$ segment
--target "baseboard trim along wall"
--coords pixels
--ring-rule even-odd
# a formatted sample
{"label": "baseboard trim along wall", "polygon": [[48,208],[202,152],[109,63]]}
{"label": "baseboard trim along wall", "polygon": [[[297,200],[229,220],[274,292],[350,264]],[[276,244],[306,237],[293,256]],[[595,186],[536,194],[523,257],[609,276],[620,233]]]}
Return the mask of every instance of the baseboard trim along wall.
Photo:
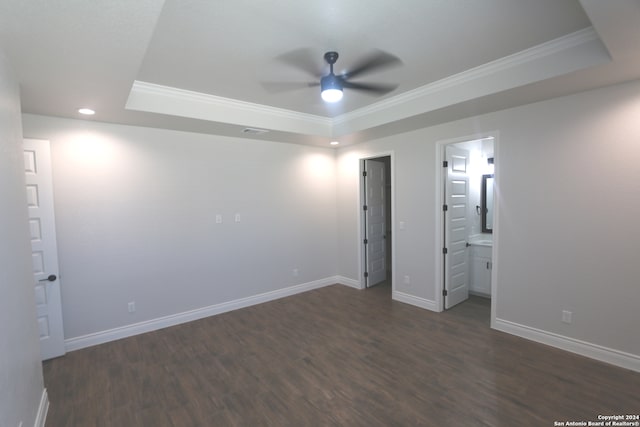
{"label": "baseboard trim along wall", "polygon": [[[322,279],[256,295],[150,320],[65,340],[65,347],[68,352],[176,325],[235,310],[335,284],[339,284],[361,290],[359,281],[342,276],[333,276]],[[640,372],[640,357],[632,354],[582,341],[501,319],[495,319],[493,329],[574,353],[638,372]],[[393,290],[391,299],[435,312],[439,311],[435,301]],[[43,427],[49,404],[46,388],[44,389],[36,421],[35,427]]]}
{"label": "baseboard trim along wall", "polygon": [[72,338],[65,339],[65,348],[67,352],[73,351],[132,336],[184,323],[227,312],[274,300],[334,284],[341,284],[352,287],[352,280],[339,276],[330,277],[293,286],[248,297],[162,317],[116,328]]}
{"label": "baseboard trim along wall", "polygon": [[48,394],[46,388],[44,388],[42,394],[41,399],[38,410],[36,416],[34,427],[45,427],[46,418],[48,411],[49,405]]}
{"label": "baseboard trim along wall", "polygon": [[634,371],[640,372],[640,356],[616,350],[564,336],[538,329],[501,319],[495,319],[494,329],[564,350]]}
{"label": "baseboard trim along wall", "polygon": [[359,281],[354,279],[352,279],[342,276],[336,276],[336,283],[337,283],[357,289],[362,289],[362,287]]}
{"label": "baseboard trim along wall", "polygon": [[392,291],[392,299],[401,302],[419,307],[425,309],[432,311],[439,312],[436,302],[434,301],[412,295],[397,291]]}

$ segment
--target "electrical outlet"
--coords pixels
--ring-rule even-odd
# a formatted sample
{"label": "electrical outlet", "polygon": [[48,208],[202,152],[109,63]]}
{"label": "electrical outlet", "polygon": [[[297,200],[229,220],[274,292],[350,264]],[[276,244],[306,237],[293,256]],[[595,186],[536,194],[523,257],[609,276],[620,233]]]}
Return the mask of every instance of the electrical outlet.
{"label": "electrical outlet", "polygon": [[135,302],[134,303],[133,301],[128,303],[128,312],[130,313],[134,313],[136,311]]}
{"label": "electrical outlet", "polygon": [[563,310],[562,313],[562,322],[567,324],[571,324],[572,322],[572,313],[571,311]]}
{"label": "electrical outlet", "polygon": [[217,214],[215,217],[215,220],[216,224],[222,224],[223,222],[223,218],[221,214]]}
{"label": "electrical outlet", "polygon": [[235,217],[235,222],[237,223],[241,222],[241,215],[238,213],[236,213],[234,219]]}
{"label": "electrical outlet", "polygon": [[410,280],[410,276],[406,275],[404,277],[404,284],[409,285],[411,283]]}
{"label": "electrical outlet", "polygon": [[295,267],[292,271],[292,276],[297,277],[299,274],[299,270],[296,268]]}

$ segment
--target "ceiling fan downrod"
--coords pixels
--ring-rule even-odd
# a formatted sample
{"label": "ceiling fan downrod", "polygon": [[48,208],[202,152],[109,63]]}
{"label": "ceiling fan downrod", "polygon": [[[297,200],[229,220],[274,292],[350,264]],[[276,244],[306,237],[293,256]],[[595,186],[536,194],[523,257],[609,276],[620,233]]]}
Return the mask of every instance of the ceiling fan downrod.
{"label": "ceiling fan downrod", "polygon": [[326,62],[330,65],[330,74],[334,74],[333,70],[333,66],[336,62],[339,56],[337,52],[333,51],[329,51],[324,54],[324,58]]}
{"label": "ceiling fan downrod", "polygon": [[343,95],[343,83],[340,77],[335,76],[333,69],[334,64],[338,58],[338,53],[333,51],[325,52],[324,58],[330,67],[330,73],[321,79],[321,96],[324,101],[332,103],[341,100]]}

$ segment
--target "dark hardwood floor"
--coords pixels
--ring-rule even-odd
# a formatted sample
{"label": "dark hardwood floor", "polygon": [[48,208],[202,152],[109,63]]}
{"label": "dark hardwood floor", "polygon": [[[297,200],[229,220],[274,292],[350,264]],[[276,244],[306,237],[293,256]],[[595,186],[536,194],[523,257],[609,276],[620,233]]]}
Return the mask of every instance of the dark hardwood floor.
{"label": "dark hardwood floor", "polygon": [[363,291],[335,285],[256,306],[74,352],[44,363],[45,384],[51,401],[46,426],[116,426],[121,427],[208,426],[553,426],[555,421],[594,421],[599,414],[638,414],[640,410],[640,374],[489,329],[489,302],[477,296],[441,315],[391,300],[389,286],[376,287]]}

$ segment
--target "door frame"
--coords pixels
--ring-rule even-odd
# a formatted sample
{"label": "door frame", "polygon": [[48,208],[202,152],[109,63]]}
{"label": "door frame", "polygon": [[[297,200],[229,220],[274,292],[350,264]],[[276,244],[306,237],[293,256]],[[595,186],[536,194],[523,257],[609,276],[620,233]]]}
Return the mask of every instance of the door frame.
{"label": "door frame", "polygon": [[396,253],[396,240],[394,223],[396,218],[395,211],[395,152],[391,150],[358,157],[359,168],[358,169],[358,203],[357,207],[358,211],[358,242],[357,242],[359,265],[359,289],[366,289],[366,280],[364,276],[366,269],[366,259],[364,247],[364,239],[366,234],[364,214],[363,206],[366,199],[365,194],[363,175],[364,169],[364,161],[385,157],[390,157],[390,170],[389,174],[391,178],[390,186],[391,190],[390,199],[385,202],[391,204],[391,228],[386,231],[391,231],[391,275],[392,295],[396,289],[395,279]]}
{"label": "door frame", "polygon": [[492,256],[491,289],[491,328],[495,324],[497,301],[497,280],[499,264],[497,255],[499,242],[499,210],[500,196],[499,185],[500,181],[499,142],[499,131],[496,130],[436,141],[435,148],[435,211],[434,248],[435,258],[434,265],[435,305],[438,312],[442,312],[444,305],[443,293],[444,285],[444,255],[442,250],[445,246],[443,231],[444,224],[442,206],[443,202],[445,181],[442,164],[446,157],[446,146],[468,141],[492,137],[494,141],[494,184],[494,220]]}

